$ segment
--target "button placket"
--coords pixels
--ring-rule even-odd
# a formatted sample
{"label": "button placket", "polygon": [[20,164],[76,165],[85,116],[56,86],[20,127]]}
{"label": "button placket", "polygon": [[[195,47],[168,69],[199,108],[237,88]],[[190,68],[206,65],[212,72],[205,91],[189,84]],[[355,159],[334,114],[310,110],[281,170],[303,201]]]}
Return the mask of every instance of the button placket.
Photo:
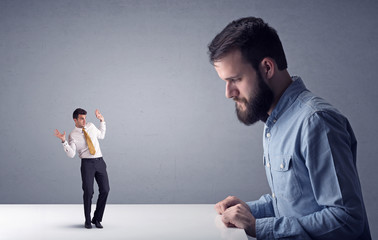
{"label": "button placket", "polygon": [[267,169],[268,178],[270,179],[271,188],[273,201],[273,207],[275,210],[276,213],[277,211],[277,199],[275,194],[274,183],[271,165],[270,160],[270,155],[269,157],[270,150],[271,132],[270,133],[271,129],[268,127],[266,127],[265,130],[264,137],[264,141],[265,149],[264,149],[268,154],[265,160],[266,161],[265,165]]}

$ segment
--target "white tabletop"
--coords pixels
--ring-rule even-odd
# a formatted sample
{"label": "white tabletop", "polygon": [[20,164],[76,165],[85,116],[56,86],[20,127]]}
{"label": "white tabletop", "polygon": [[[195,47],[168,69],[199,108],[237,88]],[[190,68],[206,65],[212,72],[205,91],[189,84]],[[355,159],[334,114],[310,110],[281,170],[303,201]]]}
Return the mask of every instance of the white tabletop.
{"label": "white tabletop", "polygon": [[[118,205],[111,204],[107,204],[102,224],[104,229],[96,229],[93,224],[93,229],[86,229],[83,227],[84,223],[83,208],[82,204],[68,205],[3,205],[0,205],[1,218],[0,219],[0,239],[67,239],[71,240],[78,239],[89,239],[93,240],[98,239],[130,239],[134,240],[155,239],[162,239],[166,240],[171,239],[204,239],[208,240],[217,239],[237,240],[241,239],[246,240],[247,237],[243,229],[226,228],[222,222],[219,215],[215,212],[213,204],[154,204],[148,205],[144,204],[126,205],[122,204]],[[95,206],[93,204],[92,213]]]}

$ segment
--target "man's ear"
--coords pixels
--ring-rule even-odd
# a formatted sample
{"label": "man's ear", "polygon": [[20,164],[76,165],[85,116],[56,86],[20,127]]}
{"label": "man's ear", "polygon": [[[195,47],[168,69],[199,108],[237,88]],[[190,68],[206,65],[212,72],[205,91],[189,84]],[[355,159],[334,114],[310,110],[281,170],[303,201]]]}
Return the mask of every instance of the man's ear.
{"label": "man's ear", "polygon": [[275,63],[273,59],[268,57],[267,57],[263,59],[260,64],[261,71],[262,77],[269,80],[270,79],[274,76],[276,68],[275,67]]}

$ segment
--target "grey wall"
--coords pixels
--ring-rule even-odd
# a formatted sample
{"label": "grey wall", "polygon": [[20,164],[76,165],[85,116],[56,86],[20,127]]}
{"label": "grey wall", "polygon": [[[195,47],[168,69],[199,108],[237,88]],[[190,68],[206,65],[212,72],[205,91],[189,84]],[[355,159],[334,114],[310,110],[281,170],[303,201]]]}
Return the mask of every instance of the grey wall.
{"label": "grey wall", "polygon": [[53,136],[54,128],[70,132],[74,126],[71,115],[74,108],[81,107],[89,111],[88,120],[98,124],[93,111],[98,107],[106,118],[108,128],[106,138],[100,142],[110,177],[111,189],[109,203],[215,203],[230,194],[238,196],[245,201],[252,200],[269,191],[262,165],[262,123],[246,128],[235,118],[233,102],[224,98],[224,84],[207,60],[207,44],[230,20],[252,15],[261,17],[277,29],[287,54],[290,74],[301,76],[309,89],[332,103],[349,118],[359,142],[358,168],[373,236],[378,237],[375,227],[378,222],[377,156],[377,89],[378,25],[377,17],[378,3],[371,1],[218,1],[130,1],[26,1],[0,0],[0,7],[0,195],[0,203],[81,203],[82,197],[78,157],[71,159],[66,156],[58,139]]}

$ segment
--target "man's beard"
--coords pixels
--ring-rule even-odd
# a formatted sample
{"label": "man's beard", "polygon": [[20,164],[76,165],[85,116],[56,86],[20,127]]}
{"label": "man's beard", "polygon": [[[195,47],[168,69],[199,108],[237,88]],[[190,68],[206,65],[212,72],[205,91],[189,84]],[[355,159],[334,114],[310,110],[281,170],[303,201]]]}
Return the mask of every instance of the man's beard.
{"label": "man's beard", "polygon": [[257,71],[258,88],[256,89],[254,97],[252,91],[249,95],[249,101],[245,98],[234,98],[234,100],[239,102],[239,104],[244,104],[246,109],[244,111],[239,108],[237,103],[235,103],[236,113],[239,120],[241,122],[248,126],[253,124],[260,120],[265,122],[269,116],[267,112],[268,112],[273,102],[274,95],[272,91],[269,87],[264,81],[259,71]]}

